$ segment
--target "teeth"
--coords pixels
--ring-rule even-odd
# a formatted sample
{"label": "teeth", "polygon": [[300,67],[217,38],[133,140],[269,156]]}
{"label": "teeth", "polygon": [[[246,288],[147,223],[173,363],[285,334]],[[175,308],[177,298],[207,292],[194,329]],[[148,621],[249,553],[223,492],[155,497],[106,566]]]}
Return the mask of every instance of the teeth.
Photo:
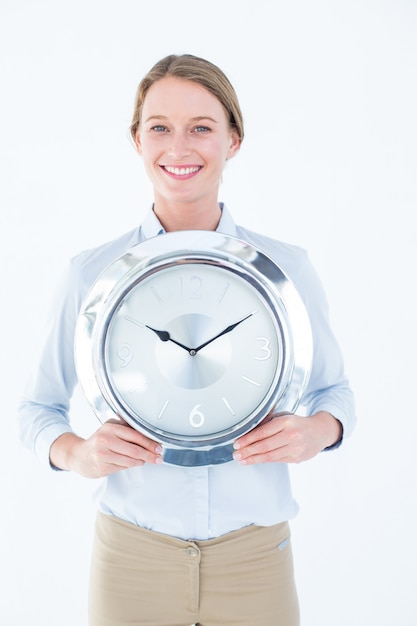
{"label": "teeth", "polygon": [[169,166],[165,166],[165,169],[170,173],[176,175],[188,175],[192,173],[197,172],[200,168],[199,166],[183,168],[173,167]]}

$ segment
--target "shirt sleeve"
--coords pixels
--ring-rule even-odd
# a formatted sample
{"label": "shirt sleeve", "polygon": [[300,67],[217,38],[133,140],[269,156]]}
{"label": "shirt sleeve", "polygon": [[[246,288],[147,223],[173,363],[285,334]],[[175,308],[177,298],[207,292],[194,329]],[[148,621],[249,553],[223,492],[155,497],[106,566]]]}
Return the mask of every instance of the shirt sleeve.
{"label": "shirt sleeve", "polygon": [[[345,374],[342,354],[338,343],[331,328],[328,303],[321,283],[305,252],[300,275],[301,280],[300,291],[309,314],[313,338],[313,359],[309,381],[301,403],[307,415],[311,415],[321,411],[325,411],[331,414],[341,422],[343,430],[343,437],[350,435],[354,427],[356,419],[354,399],[348,379]],[[341,442],[332,447],[337,447]]]}
{"label": "shirt sleeve", "polygon": [[82,282],[78,264],[74,258],[62,280],[53,302],[47,326],[47,337],[32,375],[20,400],[18,408],[18,425],[21,442],[43,462],[50,465],[49,454],[51,445],[60,435],[72,431],[69,418],[70,401],[77,379],[74,358],[74,333],[82,298]]}

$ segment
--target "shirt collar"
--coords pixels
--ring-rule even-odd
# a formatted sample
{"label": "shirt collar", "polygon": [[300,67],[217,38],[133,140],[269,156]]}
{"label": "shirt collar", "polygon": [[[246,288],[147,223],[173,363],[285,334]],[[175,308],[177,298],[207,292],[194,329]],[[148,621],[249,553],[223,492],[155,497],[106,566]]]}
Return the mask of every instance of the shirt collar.
{"label": "shirt collar", "polygon": [[[154,212],[151,208],[146,215],[141,225],[142,234],[144,239],[147,239],[165,233],[165,230]],[[215,231],[225,234],[236,236],[236,225],[227,207],[223,203],[219,203],[222,213],[219,223]]]}
{"label": "shirt collar", "polygon": [[233,219],[231,214],[226,206],[222,203],[220,203],[220,207],[222,211],[222,214],[218,225],[216,231],[225,234],[232,236],[237,236],[237,232],[236,225]]}
{"label": "shirt collar", "polygon": [[141,229],[144,240],[161,234],[165,232],[165,231],[162,225],[153,210],[152,207],[147,213],[141,225]]}

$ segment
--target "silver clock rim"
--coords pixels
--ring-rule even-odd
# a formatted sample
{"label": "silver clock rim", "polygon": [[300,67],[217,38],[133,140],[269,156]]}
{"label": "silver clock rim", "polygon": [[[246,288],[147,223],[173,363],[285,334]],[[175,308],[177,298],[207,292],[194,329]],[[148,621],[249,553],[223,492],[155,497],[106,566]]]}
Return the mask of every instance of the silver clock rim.
{"label": "silver clock rim", "polygon": [[[135,414],[133,418],[123,398],[118,398],[117,390],[114,390],[108,375],[106,347],[106,334],[111,323],[110,319],[130,290],[126,291],[122,289],[112,301],[111,309],[106,313],[100,336],[96,342],[100,349],[97,353],[97,360],[99,371],[97,378],[100,389],[108,404],[133,426],[143,430],[147,435],[155,437],[162,443],[175,445],[181,448],[200,448],[212,443],[222,444],[236,438],[248,430],[265,416],[265,406],[270,410],[271,403],[276,404],[276,395],[281,388],[279,384],[281,379],[287,380],[291,373],[289,369],[292,365],[291,361],[286,357],[286,349],[289,341],[288,330],[274,310],[274,302],[269,301],[269,295],[260,290],[259,285],[254,289],[260,294],[271,314],[277,335],[282,339],[283,354],[281,359],[282,367],[275,372],[274,379],[269,391],[258,406],[244,419],[236,425],[224,429],[215,435],[188,435],[171,433],[166,429],[156,427],[154,423],[149,427],[146,420]],[[171,267],[179,267],[185,264],[219,266],[218,260],[207,259],[205,255],[188,254],[181,251],[178,256],[170,257],[168,261],[157,264],[157,270],[162,271]],[[251,275],[246,275],[244,271],[236,269],[235,265],[223,260],[220,267],[224,271],[229,270],[245,280],[252,279]],[[152,265],[148,270],[144,271],[135,283],[141,282],[154,273],[155,269]]]}
{"label": "silver clock rim", "polygon": [[[79,382],[92,409],[101,422],[120,416],[135,429],[161,443],[165,461],[179,465],[209,465],[231,461],[233,441],[259,424],[272,410],[277,413],[293,413],[297,409],[309,379],[313,350],[310,322],[304,304],[293,283],[279,266],[264,253],[252,245],[229,235],[211,231],[178,231],[157,236],[134,246],[112,262],[102,273],[90,289],[80,311],[75,332],[75,360]],[[234,272],[254,286],[267,303],[274,317],[274,323],[281,334],[284,354],[281,370],[276,376],[269,392],[254,412],[234,426],[212,435],[178,436],[150,425],[139,416],[131,414],[120,402],[109,381],[104,354],[106,332],[114,312],[127,293],[144,278],[166,267],[185,263],[198,263],[216,265]]]}

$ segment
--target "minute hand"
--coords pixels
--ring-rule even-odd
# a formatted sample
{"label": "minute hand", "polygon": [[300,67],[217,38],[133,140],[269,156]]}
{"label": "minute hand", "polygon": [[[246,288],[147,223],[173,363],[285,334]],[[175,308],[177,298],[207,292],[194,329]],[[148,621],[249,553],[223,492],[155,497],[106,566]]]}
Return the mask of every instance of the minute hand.
{"label": "minute hand", "polygon": [[194,349],[194,353],[196,353],[220,337],[230,332],[240,324],[254,314],[254,312],[251,313],[235,323],[230,325],[214,337]]}

